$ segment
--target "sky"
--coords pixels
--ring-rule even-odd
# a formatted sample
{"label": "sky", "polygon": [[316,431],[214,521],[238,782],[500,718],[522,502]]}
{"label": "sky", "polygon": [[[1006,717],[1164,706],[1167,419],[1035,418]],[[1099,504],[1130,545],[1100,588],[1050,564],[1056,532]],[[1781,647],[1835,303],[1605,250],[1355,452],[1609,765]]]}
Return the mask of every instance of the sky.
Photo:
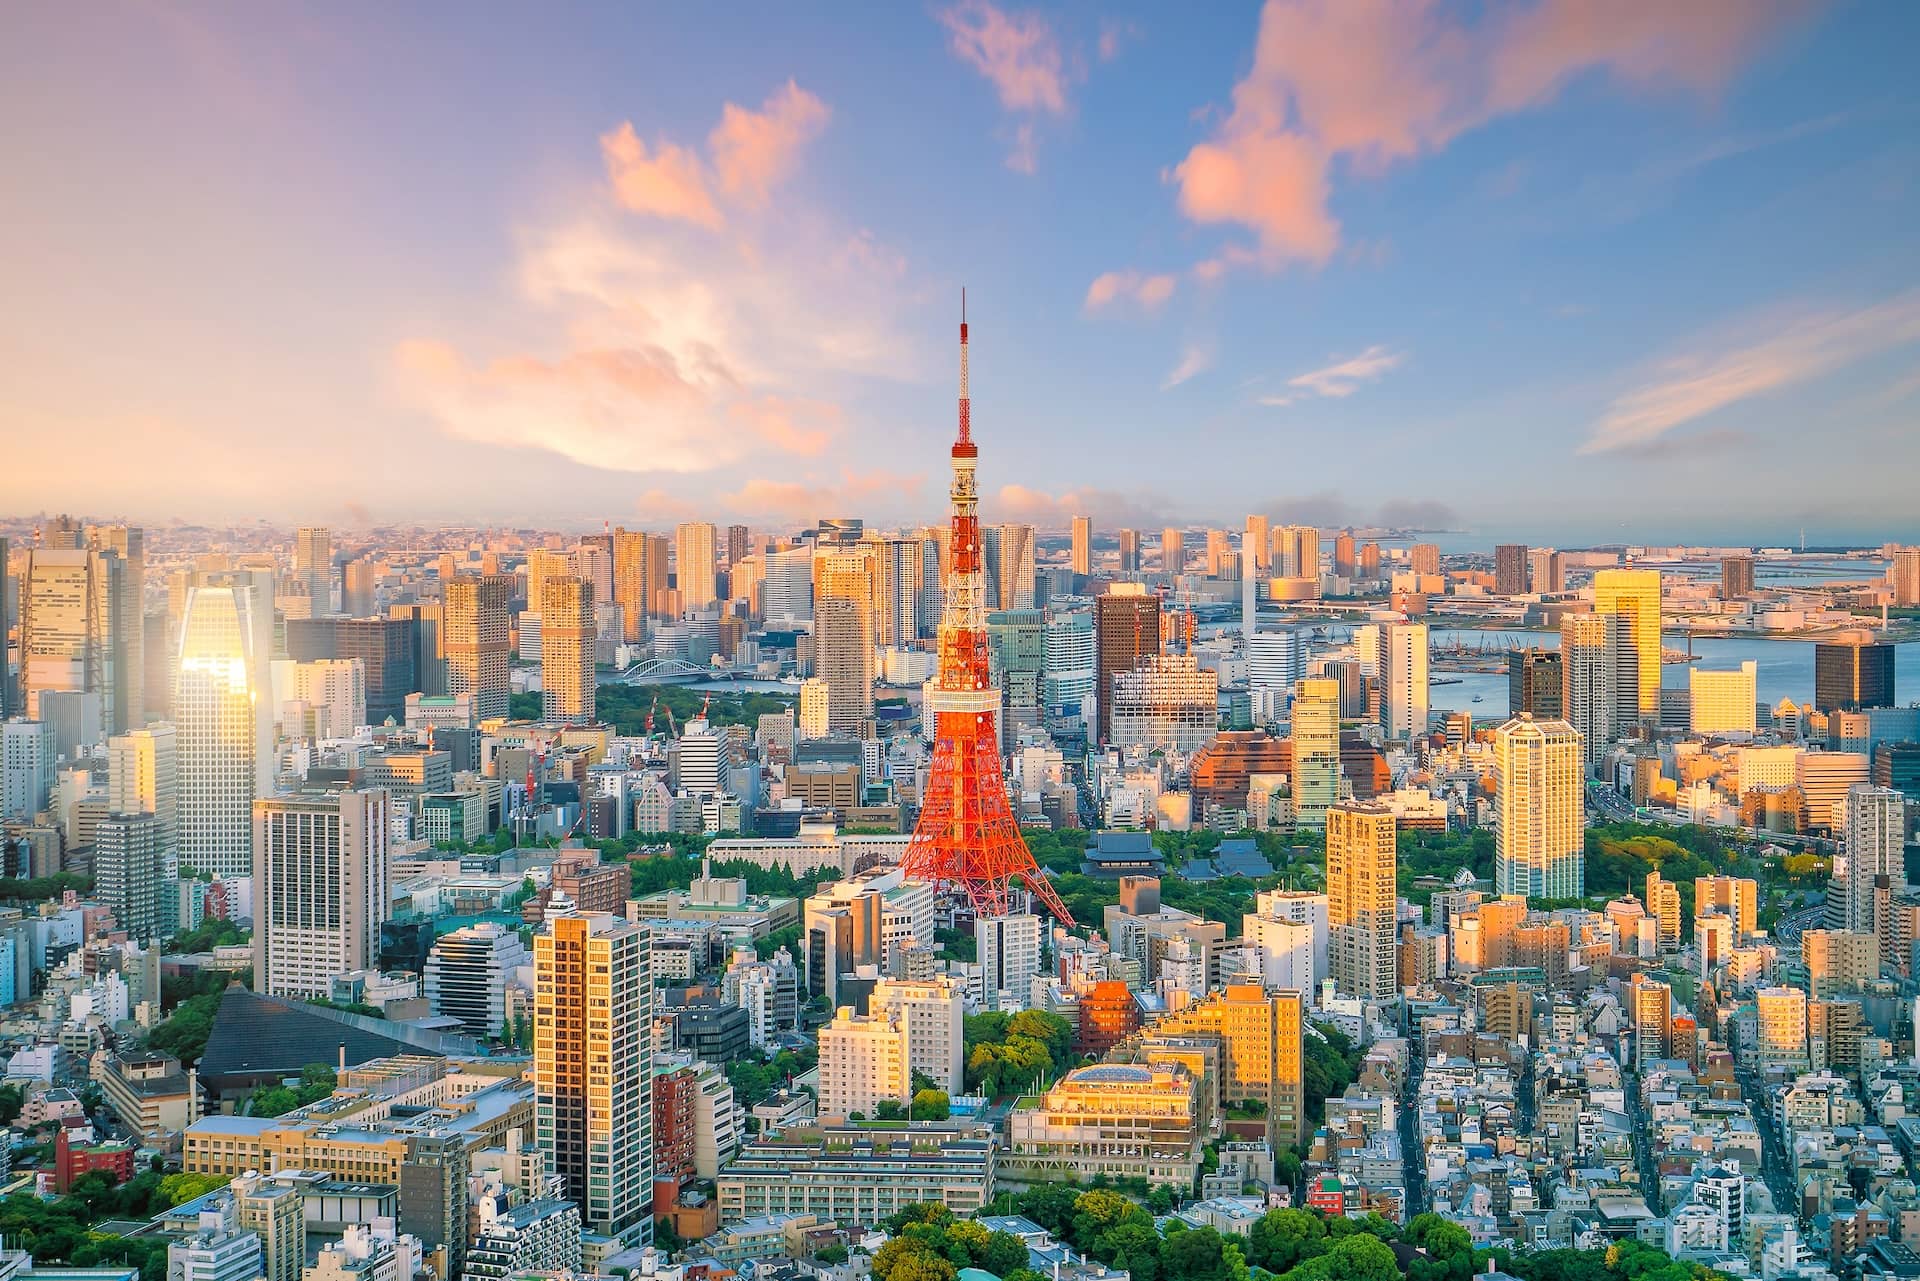
{"label": "sky", "polygon": [[695,517],[781,529],[834,513],[884,525],[940,518],[954,421],[959,291],[967,287],[984,517],[1057,526],[1084,510],[1102,527],[1273,518],[1327,524],[1382,522],[1545,543],[1920,539],[1920,5],[1739,0],[1280,0],[1251,4],[1026,7],[960,0],[928,5],[19,5],[0,24],[0,513],[59,511],[165,520],[661,527]]}

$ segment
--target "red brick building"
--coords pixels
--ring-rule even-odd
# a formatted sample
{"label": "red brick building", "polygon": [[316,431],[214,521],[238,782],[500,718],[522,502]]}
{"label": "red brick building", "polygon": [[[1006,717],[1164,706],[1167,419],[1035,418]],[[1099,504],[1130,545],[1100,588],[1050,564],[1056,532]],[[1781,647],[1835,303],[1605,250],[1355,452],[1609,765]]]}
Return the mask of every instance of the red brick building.
{"label": "red brick building", "polygon": [[1123,981],[1108,980],[1095,983],[1080,1000],[1080,1025],[1075,1044],[1076,1053],[1102,1056],[1140,1027],[1140,1015],[1132,992]]}
{"label": "red brick building", "polygon": [[699,1088],[696,1074],[690,1067],[655,1076],[653,1094],[654,1183],[653,1212],[656,1218],[669,1215],[683,1185],[693,1178],[695,1170],[695,1104]]}
{"label": "red brick building", "polygon": [[63,1195],[71,1190],[74,1183],[83,1176],[96,1171],[106,1173],[115,1184],[126,1182],[134,1176],[135,1148],[127,1142],[112,1142],[88,1146],[73,1145],[66,1129],[62,1128],[55,1138],[55,1191]]}

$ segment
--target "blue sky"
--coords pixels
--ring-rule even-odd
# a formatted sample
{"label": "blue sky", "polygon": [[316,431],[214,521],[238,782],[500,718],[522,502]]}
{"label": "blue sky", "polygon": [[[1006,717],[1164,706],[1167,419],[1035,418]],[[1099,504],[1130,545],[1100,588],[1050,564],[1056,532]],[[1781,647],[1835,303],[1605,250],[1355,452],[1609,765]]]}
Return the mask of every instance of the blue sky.
{"label": "blue sky", "polygon": [[976,423],[988,515],[1054,524],[1085,508],[1103,525],[1189,520],[1404,521],[1544,542],[1920,538],[1920,98],[1910,69],[1920,18],[1914,6],[1556,0],[1456,5],[1280,0],[1268,5],[1019,8],[974,2],[931,6],[662,8],[616,5],[477,12],[456,6],[54,7],[11,13],[0,51],[0,282],[0,508],[188,518],[666,524],[695,515],[779,529],[830,512],[886,523],[938,517],[952,410],[957,292],[970,289]]}

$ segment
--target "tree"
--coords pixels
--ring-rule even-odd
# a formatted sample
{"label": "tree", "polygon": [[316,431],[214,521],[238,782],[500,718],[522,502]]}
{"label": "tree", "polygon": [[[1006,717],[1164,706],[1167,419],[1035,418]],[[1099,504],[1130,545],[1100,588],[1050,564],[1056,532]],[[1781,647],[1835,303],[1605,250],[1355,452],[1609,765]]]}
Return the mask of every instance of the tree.
{"label": "tree", "polygon": [[873,1258],[872,1274],[879,1281],[956,1281],[957,1271],[952,1264],[935,1252],[925,1239],[902,1235],[889,1240]]}
{"label": "tree", "polygon": [[836,1243],[823,1247],[815,1253],[814,1258],[816,1262],[830,1266],[835,1266],[847,1262],[850,1256],[846,1246]]}
{"label": "tree", "polygon": [[898,1121],[904,1119],[906,1115],[906,1107],[900,1101],[893,1099],[882,1099],[877,1102],[874,1115],[876,1120],[885,1121]]}
{"label": "tree", "polygon": [[1325,1253],[1327,1231],[1325,1222],[1316,1214],[1306,1209],[1290,1208],[1269,1211],[1254,1223],[1249,1233],[1248,1260],[1254,1265],[1275,1273],[1286,1273],[1301,1263]]}
{"label": "tree", "polygon": [[1210,1226],[1169,1235],[1161,1248],[1161,1262],[1166,1276],[1184,1281],[1233,1281],[1224,1253],[1225,1243],[1219,1232]]}
{"label": "tree", "polygon": [[1324,1258],[1329,1276],[1345,1281],[1398,1281],[1402,1274],[1391,1248],[1379,1238],[1365,1233],[1355,1233],[1336,1242]]}
{"label": "tree", "polygon": [[1020,1237],[1005,1231],[989,1232],[984,1248],[975,1256],[975,1265],[1006,1280],[1026,1266],[1029,1254],[1026,1244]]}
{"label": "tree", "polygon": [[921,1089],[913,1097],[911,1107],[911,1117],[916,1120],[944,1120],[950,1117],[950,1099],[946,1092],[936,1089]]}
{"label": "tree", "polygon": [[9,1085],[0,1086],[0,1125],[10,1125],[22,1112],[24,1105],[23,1093],[19,1086]]}

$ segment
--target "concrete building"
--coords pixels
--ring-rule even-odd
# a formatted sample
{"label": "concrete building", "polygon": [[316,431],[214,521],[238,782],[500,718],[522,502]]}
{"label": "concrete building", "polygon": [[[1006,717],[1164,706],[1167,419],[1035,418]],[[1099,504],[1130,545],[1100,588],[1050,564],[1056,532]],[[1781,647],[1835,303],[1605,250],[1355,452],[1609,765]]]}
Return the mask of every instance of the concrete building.
{"label": "concrete building", "polygon": [[1626,643],[1635,656],[1637,672],[1637,702],[1640,719],[1649,720],[1658,718],[1662,652],[1661,616],[1662,586],[1658,570],[1613,569],[1596,571],[1593,582],[1596,614],[1620,616],[1625,621]]}
{"label": "concrete building", "polygon": [[447,671],[447,692],[452,695],[471,694],[475,715],[481,721],[506,718],[509,708],[509,604],[512,598],[513,577],[491,574],[482,576],[458,575],[444,584],[442,633]]}
{"label": "concrete building", "polygon": [[1497,794],[1495,800],[1496,847],[1494,867],[1495,893],[1545,899],[1580,898],[1584,893],[1584,788],[1580,734],[1567,721],[1537,721],[1521,715],[1494,730],[1493,752]]}
{"label": "concrete building", "polygon": [[1749,659],[1734,671],[1702,670],[1698,665],[1689,669],[1689,693],[1690,731],[1696,735],[1753,734],[1757,728],[1757,663]]}
{"label": "concrete building", "polygon": [[651,1241],[653,1178],[651,1073],[653,992],[648,929],[606,914],[558,916],[535,938],[534,1069],[536,1089],[536,1140],[589,1231],[638,1245]]}
{"label": "concrete building", "polygon": [[1201,1160],[1200,1080],[1183,1063],[1165,1062],[1145,1064],[1106,1063],[1074,1069],[1039,1097],[1016,1106],[1008,1118],[1009,1149],[1001,1158],[1001,1176],[1018,1181],[1062,1180],[1080,1184],[1100,1176],[1112,1179],[1141,1179],[1151,1185],[1192,1186]]}
{"label": "concrete building", "polygon": [[840,1006],[833,1021],[819,1031],[819,1113],[822,1118],[853,1119],[856,1113],[871,1120],[882,1100],[894,1100],[904,1107],[911,1097],[911,1073],[907,1029],[896,1019],[885,1014],[857,1015],[850,1006]]}
{"label": "concrete building", "polygon": [[682,612],[697,612],[710,608],[717,599],[717,530],[713,524],[705,522],[684,522],[675,527],[675,582]]}
{"label": "concrete building", "polygon": [[975,918],[974,927],[977,959],[982,968],[982,1008],[988,1010],[1003,1009],[1003,995],[1011,1001],[1011,1009],[1024,1009],[1029,1004],[1031,984],[1040,971],[1042,931],[1040,918],[1030,913],[1012,913],[1004,916]]}
{"label": "concrete building", "polygon": [[1396,928],[1396,822],[1392,811],[1383,806],[1349,801],[1328,808],[1326,826],[1326,873],[1332,973],[1339,994],[1366,1000],[1388,1000],[1398,992]]}
{"label": "concrete building", "polygon": [[513,972],[532,961],[517,932],[492,922],[482,922],[441,935],[434,945],[423,970],[423,993],[434,1016],[459,1018],[464,1030],[478,1038],[500,1038],[508,1029],[508,987]]}
{"label": "concrete building", "polygon": [[964,1040],[965,991],[950,978],[938,977],[925,980],[882,980],[875,985],[869,999],[869,1009],[894,1021],[905,1031],[908,1069],[932,1080],[937,1088],[952,1095],[961,1092],[965,1051]]}
{"label": "concrete building", "polygon": [[1561,629],[1562,711],[1567,722],[1580,734],[1589,767],[1604,759],[1613,742],[1626,734],[1639,720],[1639,657],[1632,645],[1628,624],[1617,614],[1570,614],[1563,619]]}
{"label": "concrete building", "polygon": [[595,608],[593,584],[578,576],[559,576],[546,580],[541,615],[541,674],[543,719],[550,723],[579,725],[594,724],[597,687],[595,669]]}
{"label": "concrete building", "polygon": [[253,804],[254,971],[257,990],[278,996],[328,998],[334,976],[378,966],[380,927],[391,911],[389,792],[381,788],[310,792],[260,799]]}
{"label": "concrete building", "polygon": [[1324,828],[1327,809],[1338,799],[1340,791],[1340,688],[1338,680],[1316,677],[1301,679],[1295,686],[1291,725],[1293,758],[1293,802],[1298,825],[1309,828]]}

